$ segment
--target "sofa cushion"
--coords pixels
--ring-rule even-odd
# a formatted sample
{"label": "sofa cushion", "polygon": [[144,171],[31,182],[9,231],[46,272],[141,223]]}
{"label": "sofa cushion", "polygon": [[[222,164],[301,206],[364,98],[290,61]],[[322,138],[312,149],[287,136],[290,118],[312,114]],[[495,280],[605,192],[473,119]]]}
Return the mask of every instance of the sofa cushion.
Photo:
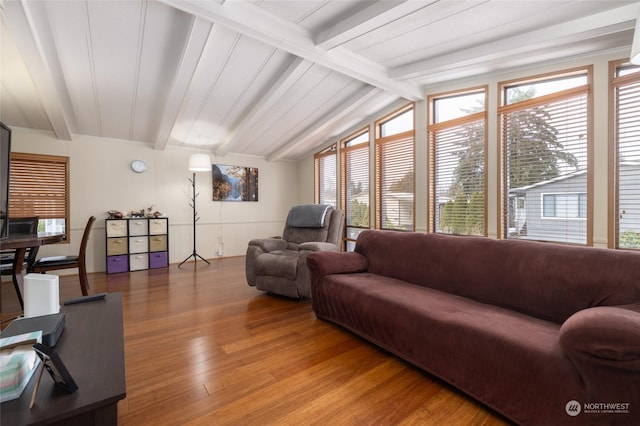
{"label": "sofa cushion", "polygon": [[266,275],[283,277],[287,279],[295,281],[298,261],[298,250],[276,250],[268,253],[263,253],[256,257],[255,262],[255,272],[260,275]]}
{"label": "sofa cushion", "polygon": [[366,230],[359,235],[355,251],[366,257],[369,265],[368,272],[398,279],[495,305],[561,324],[575,312],[588,307],[640,303],[640,270],[637,253],[623,251],[516,240],[497,240],[484,237],[465,237],[448,235]]}
{"label": "sofa cushion", "polygon": [[297,244],[310,241],[327,241],[328,231],[327,227],[319,228],[295,228],[286,226],[283,232],[283,238],[290,243]]}

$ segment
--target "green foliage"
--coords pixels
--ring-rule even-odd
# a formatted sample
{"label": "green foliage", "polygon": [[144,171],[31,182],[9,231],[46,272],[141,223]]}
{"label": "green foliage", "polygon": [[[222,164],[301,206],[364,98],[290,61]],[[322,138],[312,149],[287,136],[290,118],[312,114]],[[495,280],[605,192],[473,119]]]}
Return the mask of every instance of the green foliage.
{"label": "green foliage", "polygon": [[389,230],[406,230],[406,228],[405,227],[394,222],[387,218],[385,221],[385,223],[382,227],[382,229]]}
{"label": "green foliage", "polygon": [[[516,188],[525,186],[551,179],[559,175],[559,162],[563,162],[577,170],[579,163],[573,154],[563,151],[564,147],[558,139],[558,130],[550,123],[550,114],[543,108],[539,107],[509,114],[506,126],[507,161],[509,166],[509,188]],[[527,91],[514,91],[512,100],[520,101],[532,98],[536,94],[532,88]]]}
{"label": "green foliage", "polygon": [[[542,107],[509,114],[506,126],[507,161],[509,165],[509,188],[515,188],[529,185],[557,177],[560,172],[560,164],[564,163],[577,169],[578,161],[574,155],[564,151],[564,147],[558,138],[559,131],[552,125],[550,114]],[[458,144],[455,154],[458,158],[458,163],[454,171],[455,181],[449,189],[448,196],[454,200],[441,206],[440,219],[440,228],[443,232],[465,234],[484,234],[485,140],[484,124],[474,123],[464,127],[464,135],[460,138],[463,142]],[[520,102],[535,97],[535,88],[524,90],[513,90],[510,103]],[[472,108],[466,111],[470,114],[478,111],[480,108]]]}
{"label": "green foliage", "polygon": [[461,139],[464,143],[459,144],[455,154],[458,158],[458,164],[455,170],[456,181],[454,195],[457,191],[461,191],[466,197],[470,198],[472,194],[479,192],[484,193],[485,175],[485,132],[483,123],[473,123],[464,127],[464,134]]}
{"label": "green foliage", "polygon": [[347,183],[347,200],[348,204],[347,209],[347,226],[360,227],[369,227],[369,207],[368,203],[359,201],[354,197],[365,193],[362,181],[355,182],[350,179]]}
{"label": "green foliage", "polygon": [[629,230],[622,233],[619,237],[619,248],[629,248],[640,249],[640,233],[630,230]]}
{"label": "green foliage", "polygon": [[440,214],[440,230],[447,233],[474,235],[484,235],[484,225],[485,147],[485,138],[484,123],[475,123],[465,126],[463,130],[464,134],[458,139],[464,142],[459,143],[454,153],[458,158],[458,163],[454,171],[455,180],[449,189],[448,195],[454,200],[443,205]]}
{"label": "green foliage", "polygon": [[408,172],[400,179],[389,186],[389,191],[395,193],[414,193],[414,174],[413,170]]}
{"label": "green foliage", "polygon": [[369,207],[367,203],[359,202],[358,200],[352,199],[349,203],[349,208],[350,220],[347,226],[360,227],[369,227],[369,222],[370,214]]}
{"label": "green foliage", "polygon": [[477,235],[484,235],[484,211],[485,205],[483,192],[474,192],[468,196],[463,193],[460,183],[457,184],[457,191],[454,200],[443,205],[440,214],[440,228],[443,232],[456,234]]}

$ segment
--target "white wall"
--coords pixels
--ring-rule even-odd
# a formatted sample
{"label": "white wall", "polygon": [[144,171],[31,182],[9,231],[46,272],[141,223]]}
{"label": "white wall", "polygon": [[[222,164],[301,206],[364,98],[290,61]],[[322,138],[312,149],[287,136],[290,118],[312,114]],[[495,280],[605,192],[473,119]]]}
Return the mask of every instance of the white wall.
{"label": "white wall", "polygon": [[[498,209],[498,164],[499,152],[497,103],[499,98],[497,91],[499,82],[509,80],[579,67],[593,65],[593,105],[594,125],[593,129],[594,149],[593,161],[594,181],[594,193],[593,236],[594,246],[606,247],[608,242],[608,142],[608,112],[608,61],[626,58],[629,52],[625,49],[609,54],[578,59],[532,68],[514,70],[508,73],[492,74],[463,81],[457,81],[428,88],[425,92],[425,100],[428,95],[488,85],[488,177],[487,198],[488,236],[496,238],[499,220]],[[426,171],[427,157],[427,144],[426,123],[426,104],[422,102],[416,105],[416,125],[419,129],[416,133],[416,184],[415,209],[416,231],[426,232],[428,175]],[[300,162],[305,167],[299,167],[299,179],[304,185],[304,191],[313,191],[313,155]],[[385,115],[389,111],[381,111],[379,115],[356,125],[331,142],[335,142]],[[309,197],[313,200],[313,193]]]}
{"label": "white wall", "polygon": [[301,203],[314,203],[314,184],[315,186],[314,177],[314,162],[313,155],[298,162],[298,198]]}
{"label": "white wall", "polygon": [[[109,210],[128,212],[153,206],[169,218],[169,263],[179,263],[193,252],[192,210],[189,204],[192,195],[191,174],[187,168],[189,156],[195,151],[171,148],[159,152],[142,143],[87,136],[76,136],[73,141],[60,141],[51,133],[26,129],[12,128],[12,151],[66,156],[70,158],[71,243],[42,247],[38,255],[77,254],[82,232],[88,217],[94,214],[97,218],[91,236],[87,253],[88,271],[105,271],[105,239],[104,220]],[[211,155],[212,163],[257,167],[259,171],[259,202],[212,202],[211,172],[196,173],[197,208],[200,218],[197,224],[197,252],[207,259],[217,257],[218,248],[222,243],[225,257],[243,255],[250,239],[281,234],[288,209],[298,202],[298,164],[289,162],[269,162],[258,157],[235,156],[218,157]],[[138,175],[130,169],[130,163],[137,159],[145,161],[148,170]]]}

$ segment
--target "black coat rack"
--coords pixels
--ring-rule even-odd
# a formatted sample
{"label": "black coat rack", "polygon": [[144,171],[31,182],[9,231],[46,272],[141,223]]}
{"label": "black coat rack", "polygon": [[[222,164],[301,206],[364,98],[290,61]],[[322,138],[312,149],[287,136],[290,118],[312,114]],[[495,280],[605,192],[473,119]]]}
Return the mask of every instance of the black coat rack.
{"label": "black coat rack", "polygon": [[191,254],[178,265],[179,268],[187,261],[192,258],[197,262],[198,258],[210,265],[210,262],[198,254],[196,248],[196,224],[199,219],[196,208],[196,199],[199,194],[196,193],[196,174],[194,171],[191,179],[189,179],[192,185],[192,197],[190,205],[193,211],[193,250]]}

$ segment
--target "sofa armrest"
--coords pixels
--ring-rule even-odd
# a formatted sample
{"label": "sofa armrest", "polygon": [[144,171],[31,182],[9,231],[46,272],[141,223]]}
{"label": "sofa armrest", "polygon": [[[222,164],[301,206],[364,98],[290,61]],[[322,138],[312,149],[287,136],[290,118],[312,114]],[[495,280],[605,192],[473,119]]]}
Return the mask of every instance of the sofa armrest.
{"label": "sofa armrest", "polygon": [[315,252],[320,251],[331,251],[335,252],[339,251],[338,246],[332,243],[324,242],[304,242],[299,245],[298,248],[299,251],[306,250]]}
{"label": "sofa armrest", "polygon": [[606,400],[637,401],[640,396],[640,387],[632,391],[620,386],[620,382],[640,383],[640,304],[619,306],[599,306],[578,311],[566,320],[560,329],[560,344],[565,353],[575,366],[585,384],[590,397],[594,401]]}
{"label": "sofa armrest", "polygon": [[637,360],[639,364],[635,366],[640,368],[640,306],[636,305],[627,305],[623,306],[601,306],[582,310],[577,312],[567,319],[560,329],[560,341],[564,350],[573,352],[578,351],[586,353],[603,360],[613,360],[622,362]]}
{"label": "sofa armrest", "polygon": [[358,253],[352,252],[341,252],[324,251],[311,253],[307,258],[307,264],[312,274],[318,278],[323,276],[332,274],[365,272],[368,268],[368,262],[367,258]]}
{"label": "sofa armrest", "polygon": [[262,238],[260,239],[253,239],[249,241],[249,246],[255,246],[259,247],[262,251],[266,252],[270,252],[276,250],[282,250],[287,248],[288,242],[280,238]]}

